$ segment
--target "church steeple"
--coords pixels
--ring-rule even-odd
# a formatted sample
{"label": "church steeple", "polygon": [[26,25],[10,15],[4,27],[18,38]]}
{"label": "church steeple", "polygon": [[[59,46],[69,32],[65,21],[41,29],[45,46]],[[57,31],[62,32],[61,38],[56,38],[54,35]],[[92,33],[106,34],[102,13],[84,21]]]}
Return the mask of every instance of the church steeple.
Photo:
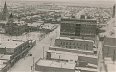
{"label": "church steeple", "polygon": [[9,16],[8,12],[7,5],[5,1],[4,7],[2,13],[2,20],[7,20],[8,18],[8,14]]}
{"label": "church steeple", "polygon": [[12,23],[14,21],[13,18],[13,14],[11,13],[8,19],[8,22]]}

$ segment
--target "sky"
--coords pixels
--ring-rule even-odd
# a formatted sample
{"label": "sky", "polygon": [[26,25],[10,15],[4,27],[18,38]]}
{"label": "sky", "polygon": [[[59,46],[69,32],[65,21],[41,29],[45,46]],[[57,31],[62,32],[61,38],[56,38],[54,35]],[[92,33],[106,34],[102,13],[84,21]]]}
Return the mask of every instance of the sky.
{"label": "sky", "polygon": [[116,5],[116,0],[0,0],[0,4],[4,3],[6,1],[8,4],[8,1],[49,1],[62,2],[75,3],[88,4],[89,5],[90,4],[95,5],[93,4],[100,5],[109,6],[107,5],[113,6],[115,2]]}
{"label": "sky", "polygon": [[56,1],[65,2],[63,1],[67,2],[71,2],[70,1],[74,2],[78,1],[76,2],[81,1],[91,1],[95,2],[98,1],[96,2],[101,1],[103,1],[112,2],[116,0],[0,0],[1,1]]}

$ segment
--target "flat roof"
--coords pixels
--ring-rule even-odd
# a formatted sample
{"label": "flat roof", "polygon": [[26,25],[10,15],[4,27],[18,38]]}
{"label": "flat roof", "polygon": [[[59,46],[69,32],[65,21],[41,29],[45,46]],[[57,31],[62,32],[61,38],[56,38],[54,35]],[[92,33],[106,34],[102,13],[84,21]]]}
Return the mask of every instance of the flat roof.
{"label": "flat roof", "polygon": [[52,29],[57,25],[51,24],[47,23],[49,24],[45,24],[41,27],[43,28],[48,29]]}
{"label": "flat roof", "polygon": [[39,60],[37,63],[37,65],[42,66],[50,67],[61,68],[70,69],[74,69],[75,67],[75,63],[71,63],[60,61],[60,62],[52,60]]}
{"label": "flat roof", "polygon": [[97,58],[97,56],[93,55],[89,55],[77,53],[73,53],[69,52],[60,51],[48,50],[48,52],[51,52],[59,54],[64,54],[77,56],[82,56],[86,57]]}
{"label": "flat roof", "polygon": [[76,69],[84,70],[88,72],[88,71],[97,72],[97,69],[84,67],[76,67]]}
{"label": "flat roof", "polygon": [[23,41],[13,41],[9,40],[11,41],[2,41],[0,44],[0,48],[15,48],[20,45],[24,43]]}
{"label": "flat roof", "polygon": [[35,23],[30,24],[32,23],[28,23],[28,26],[31,26],[36,27],[42,25],[44,23],[33,22]]}
{"label": "flat roof", "polygon": [[58,39],[62,40],[60,39],[65,40],[70,40],[79,41],[83,41],[91,42],[95,43],[93,42],[95,41],[91,40],[79,39],[76,38],[72,39],[68,37],[60,37],[55,39]]}
{"label": "flat roof", "polygon": [[49,52],[51,52],[51,58],[56,59],[69,60],[73,61],[77,61],[78,59],[78,55],[73,53],[67,52],[61,52],[63,53],[51,50],[46,51]]}
{"label": "flat roof", "polygon": [[0,70],[2,70],[2,68],[3,68],[7,65],[5,64],[0,64]]}
{"label": "flat roof", "polygon": [[89,52],[93,53],[93,51],[86,50],[76,49],[65,48],[56,46],[52,46],[48,47],[50,48],[63,49],[73,51],[73,50],[78,51],[85,52]]}
{"label": "flat roof", "polygon": [[12,55],[2,55],[1,57],[0,55],[0,60],[10,60],[10,56]]}

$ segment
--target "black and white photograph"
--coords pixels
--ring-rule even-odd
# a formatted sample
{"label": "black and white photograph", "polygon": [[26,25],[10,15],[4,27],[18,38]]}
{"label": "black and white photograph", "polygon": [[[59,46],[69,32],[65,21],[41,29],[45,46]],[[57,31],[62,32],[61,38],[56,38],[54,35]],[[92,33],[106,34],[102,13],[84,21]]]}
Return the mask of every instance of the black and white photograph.
{"label": "black and white photograph", "polygon": [[0,72],[116,72],[116,21],[116,0],[0,0]]}

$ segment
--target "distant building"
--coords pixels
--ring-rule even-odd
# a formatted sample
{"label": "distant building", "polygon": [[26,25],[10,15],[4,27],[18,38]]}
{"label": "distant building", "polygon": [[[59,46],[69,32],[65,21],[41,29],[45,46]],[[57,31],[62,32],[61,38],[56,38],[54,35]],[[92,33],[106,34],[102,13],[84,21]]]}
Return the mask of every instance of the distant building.
{"label": "distant building", "polygon": [[94,41],[93,40],[89,40],[77,39],[73,39],[66,37],[59,37],[61,38],[57,38],[55,41],[55,46],[57,46],[65,48],[75,49],[82,50],[93,51]]}
{"label": "distant building", "polygon": [[20,35],[24,33],[24,31],[25,33],[28,28],[27,25],[24,21],[18,21],[14,20],[13,15],[12,13],[11,13],[8,20],[7,25],[6,23],[5,28],[6,34],[13,35]]}
{"label": "distant building", "polygon": [[63,36],[74,36],[87,37],[95,37],[96,36],[97,26],[97,21],[93,19],[85,19],[83,18],[84,16],[83,17],[82,15],[82,19],[61,19],[61,24],[60,35]]}

